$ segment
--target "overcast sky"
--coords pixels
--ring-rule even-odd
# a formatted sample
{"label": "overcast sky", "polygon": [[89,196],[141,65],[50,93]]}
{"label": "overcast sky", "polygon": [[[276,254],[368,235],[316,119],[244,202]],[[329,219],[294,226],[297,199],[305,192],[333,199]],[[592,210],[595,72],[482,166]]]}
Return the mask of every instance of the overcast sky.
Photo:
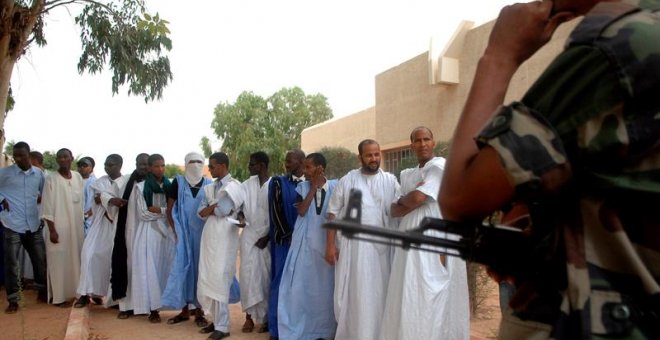
{"label": "overcast sky", "polygon": [[45,30],[48,46],[40,48],[33,45],[14,70],[12,83],[16,106],[8,115],[5,125],[7,140],[27,141],[34,150],[45,151],[68,147],[76,156],[92,156],[97,162],[96,176],[105,174],[101,165],[109,153],[120,153],[124,158],[124,173],[133,170],[136,153],[162,153],[167,163],[182,164],[186,153],[200,150],[199,141],[203,135],[216,140],[210,127],[214,107],[220,102],[232,102],[244,89],[266,97],[283,87],[300,86],[307,94],[320,93],[327,97],[336,117],[351,114],[374,105],[374,76],[428,50],[430,38],[434,36],[444,43],[463,19],[480,24],[496,18],[500,8],[513,1],[491,0],[430,1],[418,0],[337,0],[333,1],[293,0],[226,1],[216,0],[147,0],[149,11],[169,20],[173,49],[169,54],[174,80],[165,90],[163,100],[145,104],[142,97],[127,97],[125,87],[112,97],[110,74],[79,75],[76,67],[80,52],[79,32],[73,21],[78,9],[57,9],[47,17]]}

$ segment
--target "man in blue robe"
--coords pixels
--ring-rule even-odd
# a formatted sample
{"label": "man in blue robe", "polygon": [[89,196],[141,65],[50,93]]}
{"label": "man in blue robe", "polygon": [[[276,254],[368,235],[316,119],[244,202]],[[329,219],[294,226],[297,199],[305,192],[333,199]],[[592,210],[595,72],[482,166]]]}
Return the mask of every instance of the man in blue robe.
{"label": "man in blue robe", "polygon": [[287,151],[285,161],[286,175],[272,178],[269,185],[269,204],[270,226],[269,234],[271,245],[271,286],[268,307],[268,315],[269,331],[272,339],[278,339],[277,318],[279,287],[282,273],[291,242],[294,227],[298,214],[295,206],[297,194],[296,187],[299,182],[304,181],[303,168],[303,162],[305,158],[304,152],[298,149]]}
{"label": "man in blue robe", "polygon": [[185,156],[185,175],[178,175],[173,181],[168,197],[168,207],[167,211],[168,223],[174,231],[177,238],[176,245],[176,254],[161,301],[163,306],[181,309],[181,313],[167,320],[167,324],[175,324],[190,319],[190,308],[194,309],[195,322],[198,327],[204,327],[208,325],[197,299],[197,289],[198,269],[201,238],[204,222],[197,214],[197,210],[205,195],[202,188],[212,182],[209,178],[203,176],[204,158],[200,153],[191,152]]}
{"label": "man in blue robe", "polygon": [[304,340],[333,339],[337,325],[334,314],[334,267],[325,261],[327,233],[321,226],[326,220],[328,203],[337,181],[325,179],[326,160],[321,153],[312,153],[304,160],[304,174],[307,181],[299,183],[296,189],[298,217],[295,224],[291,245],[283,271],[279,289],[278,324],[279,339]]}

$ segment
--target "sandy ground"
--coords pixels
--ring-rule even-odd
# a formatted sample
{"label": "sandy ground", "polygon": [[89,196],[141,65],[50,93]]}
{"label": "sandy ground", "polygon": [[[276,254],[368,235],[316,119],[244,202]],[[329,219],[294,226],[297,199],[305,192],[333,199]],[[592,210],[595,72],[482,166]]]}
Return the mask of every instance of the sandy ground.
{"label": "sandy ground", "polygon": [[37,293],[33,290],[28,290],[24,291],[24,297],[19,304],[19,311],[15,314],[5,314],[4,310],[7,306],[6,293],[3,287],[0,291],[0,304],[1,308],[0,313],[0,339],[19,339],[30,340],[63,339],[65,334],[70,311],[70,308],[61,308],[41,303],[36,302]]}
{"label": "sandy ground", "polygon": [[497,337],[501,315],[499,303],[499,296],[498,285],[493,281],[489,281],[487,288],[489,295],[484,301],[477,315],[473,315],[470,324],[472,336],[478,336],[483,338],[496,339]]}
{"label": "sandy ground", "polygon": [[[118,311],[114,309],[106,309],[92,305],[90,312],[90,340],[123,339],[206,339],[209,334],[202,334],[198,333],[199,328],[192,322],[193,318],[175,325],[167,325],[166,320],[176,315],[179,311],[164,311],[160,312],[162,323],[158,324],[153,324],[148,321],[146,315],[136,316],[131,317],[125,320],[121,320],[116,318]],[[251,333],[242,333],[241,330],[244,320],[244,314],[242,314],[240,304],[234,304],[230,306],[230,339],[261,340],[265,340],[269,338],[268,333],[256,334],[256,329]]]}
{"label": "sandy ground", "polygon": [[[111,309],[106,309],[96,306],[92,306],[90,312],[90,340],[125,339],[206,339],[208,335],[197,333],[198,329],[193,322],[189,321],[174,325],[165,324],[167,319],[176,315],[178,311],[167,311],[161,312],[162,324],[153,324],[149,323],[146,316],[135,316],[125,320],[116,319],[117,310]],[[479,314],[473,317],[471,321],[471,334],[476,337],[496,339],[500,320],[499,297],[496,283],[492,282],[489,288],[490,295],[484,302]],[[247,333],[241,333],[244,316],[241,311],[240,304],[232,304],[230,308],[231,319],[230,332],[230,339],[265,340],[269,338],[269,334]]]}
{"label": "sandy ground", "polygon": [[[99,306],[90,306],[90,340],[123,339],[205,339],[208,335],[197,333],[198,329],[193,322],[189,321],[174,325],[165,324],[167,319],[176,315],[177,311],[161,311],[162,324],[150,324],[145,316],[135,316],[125,320],[116,319],[117,310],[104,308]],[[7,304],[3,288],[0,295],[2,309],[0,315],[0,339],[21,339],[30,340],[63,339],[66,329],[70,308],[60,308],[36,302],[36,292],[32,290],[27,290],[18,313],[11,315],[2,313]],[[481,312],[473,317],[471,321],[471,334],[478,337],[496,339],[500,317],[497,287],[493,282],[489,296],[484,302]],[[265,340],[269,338],[268,333],[261,334],[255,333],[242,333],[241,328],[244,321],[244,315],[241,311],[240,304],[230,305],[231,320],[230,339]]]}

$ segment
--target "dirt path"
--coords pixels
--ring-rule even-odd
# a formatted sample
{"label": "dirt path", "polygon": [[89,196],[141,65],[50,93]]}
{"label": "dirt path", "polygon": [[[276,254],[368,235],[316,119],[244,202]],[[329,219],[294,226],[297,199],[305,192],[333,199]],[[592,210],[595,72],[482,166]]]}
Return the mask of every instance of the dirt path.
{"label": "dirt path", "polygon": [[[209,336],[197,333],[198,329],[193,322],[189,321],[174,325],[167,325],[165,321],[178,313],[175,311],[167,311],[161,312],[162,324],[149,324],[146,315],[132,317],[126,320],[120,320],[116,318],[117,310],[100,308],[92,305],[90,312],[90,340],[123,339],[205,339]],[[481,338],[496,339],[500,320],[499,297],[496,283],[492,282],[489,288],[489,296],[484,302],[480,314],[471,320],[471,334]],[[247,333],[242,333],[241,328],[244,321],[244,315],[241,311],[240,304],[232,304],[230,308],[230,331],[231,335],[229,339],[260,340],[268,340],[269,334]]]}
{"label": "dirt path", "polygon": [[24,296],[19,305],[19,311],[15,314],[5,314],[3,310],[7,307],[6,292],[3,287],[0,291],[0,339],[48,340],[56,340],[63,339],[66,332],[66,328],[70,312],[70,308],[61,308],[46,304],[36,302],[37,293],[33,290],[28,290],[24,291]]}
{"label": "dirt path", "polygon": [[[127,320],[116,319],[117,309],[107,309],[97,306],[90,306],[90,340],[123,339],[206,339],[208,335],[198,334],[198,328],[190,321],[175,325],[167,325],[165,320],[175,315],[177,311],[164,311],[160,313],[164,323],[158,324],[150,324],[145,316],[132,317]],[[10,315],[3,313],[6,304],[5,292],[2,288],[0,295],[2,310],[0,310],[0,339],[49,340],[64,339],[70,308],[60,308],[36,302],[36,292],[32,290],[25,291],[25,296],[18,313]],[[490,296],[485,302],[481,313],[471,320],[471,334],[484,338],[496,338],[500,317],[497,287],[493,282]],[[231,320],[230,339],[259,340],[265,340],[269,338],[268,333],[262,334],[254,333],[242,333],[241,329],[244,319],[239,304],[230,305]]]}
{"label": "dirt path", "polygon": [[[164,311],[160,313],[163,322],[160,324],[152,324],[148,322],[146,315],[140,316],[134,316],[125,320],[120,320],[116,318],[118,311],[114,309],[109,309],[93,306],[90,310],[90,340],[123,339],[206,339],[209,334],[202,334],[198,333],[199,328],[195,326],[191,319],[176,325],[167,325],[165,321],[178,313],[177,311]],[[268,333],[259,334],[255,331],[251,333],[242,333],[241,330],[244,320],[244,314],[242,314],[240,304],[234,304],[230,306],[230,331],[231,335],[229,339],[260,340],[267,340],[269,337]]]}

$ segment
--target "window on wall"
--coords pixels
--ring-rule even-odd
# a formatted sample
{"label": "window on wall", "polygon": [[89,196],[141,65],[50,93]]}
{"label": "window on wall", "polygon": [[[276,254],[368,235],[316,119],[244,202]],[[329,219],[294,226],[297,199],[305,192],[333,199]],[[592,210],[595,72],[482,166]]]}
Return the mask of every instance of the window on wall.
{"label": "window on wall", "polygon": [[383,166],[386,171],[393,173],[398,173],[401,169],[402,166],[409,166],[413,160],[414,156],[411,147],[403,147],[403,148],[388,150],[383,152],[384,165]]}

